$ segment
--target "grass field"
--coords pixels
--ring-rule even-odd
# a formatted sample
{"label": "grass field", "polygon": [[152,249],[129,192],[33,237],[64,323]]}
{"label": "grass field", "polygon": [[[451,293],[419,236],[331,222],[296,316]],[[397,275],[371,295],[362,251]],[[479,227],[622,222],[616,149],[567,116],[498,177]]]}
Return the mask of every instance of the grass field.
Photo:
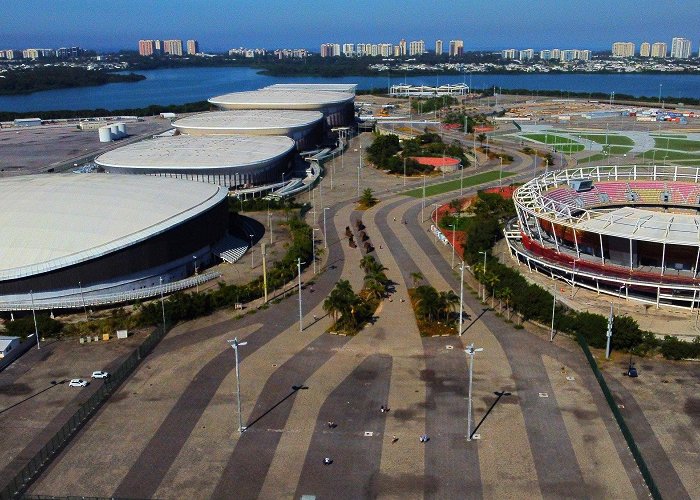
{"label": "grass field", "polygon": [[576,134],[577,137],[595,142],[600,144],[604,144],[624,146],[634,146],[634,141],[630,138],[626,136],[608,134],[606,139],[606,134]]}
{"label": "grass field", "polygon": [[691,140],[667,137],[655,137],[654,139],[656,149],[666,149],[689,152],[696,152],[700,151],[700,141],[695,141]]}
{"label": "grass field", "polygon": [[579,152],[584,150],[585,146],[581,144],[562,144],[558,145],[553,146],[557,152],[561,152],[569,154]]}
{"label": "grass field", "polygon": [[672,151],[661,149],[657,149],[653,150],[648,150],[639,156],[646,159],[654,159],[658,163],[662,163],[664,159],[673,161],[680,160],[700,160],[700,155],[687,153],[678,151]]}
{"label": "grass field", "polygon": [[522,137],[538,142],[549,145],[562,144],[575,144],[576,141],[565,137],[552,134],[530,133],[528,134],[521,134],[521,138]]}
{"label": "grass field", "polygon": [[[502,172],[501,176],[498,170],[494,170],[470,176],[463,179],[463,187],[469,187],[497,180],[501,177],[504,179],[516,174],[509,172]],[[426,186],[425,193],[427,197],[460,189],[460,178],[452,181]],[[423,187],[404,192],[404,195],[419,198],[423,196]]]}

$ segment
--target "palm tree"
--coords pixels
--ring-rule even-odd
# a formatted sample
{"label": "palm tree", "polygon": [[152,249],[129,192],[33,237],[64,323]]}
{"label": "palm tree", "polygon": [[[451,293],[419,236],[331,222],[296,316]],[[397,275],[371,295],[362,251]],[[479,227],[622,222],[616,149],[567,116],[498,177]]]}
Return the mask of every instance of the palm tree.
{"label": "palm tree", "polygon": [[451,290],[439,293],[439,301],[442,311],[445,315],[446,323],[449,318],[449,314],[455,311],[460,301],[458,296]]}
{"label": "palm tree", "polygon": [[382,272],[388,269],[380,263],[371,255],[365,255],[360,262],[360,266],[363,271],[367,274],[375,272]]}
{"label": "palm tree", "polygon": [[373,277],[365,278],[364,290],[368,297],[373,298],[379,300],[384,296],[385,290],[385,285],[379,280]]}
{"label": "palm tree", "polygon": [[508,319],[510,322],[511,318],[511,311],[509,307],[509,303],[511,298],[512,298],[512,291],[510,288],[506,287],[502,289],[501,288],[500,294],[501,298],[505,301],[506,305],[506,309],[508,313]]}
{"label": "palm tree", "polygon": [[496,285],[499,281],[499,277],[494,274],[490,274],[489,272],[485,278],[486,283],[488,283],[488,284],[491,289],[491,306],[492,310],[494,308],[495,288]]}
{"label": "palm tree", "polygon": [[340,319],[346,318],[353,313],[353,307],[357,297],[352,288],[348,280],[340,280],[328,296],[324,301],[323,306],[324,310],[328,312],[333,317],[336,322]]}
{"label": "palm tree", "polygon": [[480,143],[481,147],[483,147],[483,144],[487,137],[484,133],[481,133],[477,135],[477,139]]}
{"label": "palm tree", "polygon": [[425,279],[423,274],[421,272],[417,271],[411,273],[410,276],[413,282],[413,286],[415,289],[418,283],[418,282],[422,281]]}
{"label": "palm tree", "polygon": [[416,288],[416,292],[417,302],[416,307],[418,314],[429,321],[432,321],[435,314],[436,318],[440,311],[439,296],[434,287],[423,285]]}

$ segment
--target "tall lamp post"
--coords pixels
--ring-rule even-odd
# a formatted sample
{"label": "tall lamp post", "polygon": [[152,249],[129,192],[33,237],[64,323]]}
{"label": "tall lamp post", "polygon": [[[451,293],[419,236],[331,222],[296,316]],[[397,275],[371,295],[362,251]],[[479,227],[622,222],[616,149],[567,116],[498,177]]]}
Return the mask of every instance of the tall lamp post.
{"label": "tall lamp post", "polygon": [[329,210],[329,207],[324,207],[323,210],[323,224],[324,244],[324,248],[328,249],[327,248],[327,236],[326,215],[326,211]]}
{"label": "tall lamp post", "polygon": [[30,294],[32,309],[33,318],[35,329],[35,333],[37,345],[37,349],[40,350],[40,345],[38,327],[36,318],[35,307],[33,296],[33,292],[34,291],[30,290]]}
{"label": "tall lamp post", "polygon": [[452,229],[452,235],[451,242],[452,250],[451,265],[451,269],[455,268],[454,267],[455,249],[455,237],[456,223],[454,223],[450,225]]}
{"label": "tall lamp post", "polygon": [[82,286],[80,281],[79,280],[79,284],[81,299],[84,310],[85,318],[87,322],[88,320],[88,316],[86,308],[86,303],[85,303],[83,291]]}
{"label": "tall lamp post", "polygon": [[198,273],[197,262],[196,258],[197,259],[196,255],[193,255],[194,265],[194,273],[196,281],[196,293],[199,293],[199,283],[197,279],[196,280]]}
{"label": "tall lamp post", "polygon": [[164,289],[163,278],[161,277],[159,278],[160,284],[160,293],[162,313],[162,318],[163,330],[165,333],[165,320],[164,299]]}
{"label": "tall lamp post", "polygon": [[469,373],[468,396],[468,429],[467,440],[470,441],[472,440],[472,392],[473,372],[473,368],[474,354],[477,352],[482,352],[484,348],[475,348],[473,342],[464,350],[469,357]]}
{"label": "tall lamp post", "polygon": [[249,234],[250,240],[251,259],[251,269],[255,268],[254,267],[254,263],[253,244],[253,239],[254,235],[253,234]]}
{"label": "tall lamp post", "polygon": [[238,432],[241,433],[246,429],[242,424],[242,411],[241,406],[240,383],[239,360],[239,347],[247,345],[247,342],[239,342],[237,337],[232,340],[227,341],[235,351],[235,366],[236,380],[237,402],[238,424]]}
{"label": "tall lamp post", "polygon": [[483,254],[484,256],[483,271],[484,275],[483,294],[483,299],[485,302],[486,298],[486,290],[485,286],[486,270],[486,264],[487,252],[485,251],[479,251],[479,254]]}
{"label": "tall lamp post", "polygon": [[459,336],[463,335],[462,334],[463,320],[463,300],[464,278],[464,261],[462,261],[461,266],[460,290],[460,303],[459,326]]}
{"label": "tall lamp post", "polygon": [[557,287],[556,281],[554,281],[553,286],[553,301],[552,312],[551,323],[550,338],[550,342],[553,342],[554,334],[555,309],[556,305],[556,285]]}
{"label": "tall lamp post", "polygon": [[317,272],[316,263],[316,255],[315,246],[316,248],[315,239],[315,232],[319,230],[319,228],[312,228],[312,254],[313,268],[314,276]]}
{"label": "tall lamp post", "polygon": [[301,332],[303,331],[302,312],[302,302],[301,271],[301,267],[302,263],[299,257],[297,260],[298,276],[298,296],[299,318],[299,331]]}

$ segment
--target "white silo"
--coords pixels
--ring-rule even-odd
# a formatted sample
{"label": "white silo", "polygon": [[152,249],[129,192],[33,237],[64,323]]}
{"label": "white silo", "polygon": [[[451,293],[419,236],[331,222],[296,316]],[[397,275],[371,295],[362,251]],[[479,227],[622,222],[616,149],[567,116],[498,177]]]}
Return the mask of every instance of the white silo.
{"label": "white silo", "polygon": [[99,139],[99,141],[104,143],[107,142],[111,142],[112,140],[111,130],[109,126],[103,126],[98,129]]}
{"label": "white silo", "polygon": [[126,137],[127,133],[126,132],[126,128],[125,123],[121,122],[116,124],[118,129],[120,138]]}
{"label": "white silo", "polygon": [[120,138],[121,137],[119,132],[117,124],[111,124],[109,127],[111,131],[112,136],[112,140],[115,140]]}

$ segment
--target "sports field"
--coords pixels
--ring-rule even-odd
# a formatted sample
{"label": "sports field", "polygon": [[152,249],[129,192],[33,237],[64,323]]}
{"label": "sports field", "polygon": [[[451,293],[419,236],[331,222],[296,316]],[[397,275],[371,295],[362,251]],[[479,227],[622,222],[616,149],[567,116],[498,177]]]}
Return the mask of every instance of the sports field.
{"label": "sports field", "polygon": [[[473,186],[493,181],[500,178],[504,179],[516,174],[509,172],[501,172],[494,170],[466,177],[462,180],[464,188]],[[425,196],[432,196],[460,189],[460,179],[450,181],[426,186],[425,191]],[[423,196],[423,187],[407,191],[403,194],[414,197],[419,198]]]}
{"label": "sports field", "polygon": [[582,139],[589,140],[600,144],[604,144],[626,146],[634,146],[634,141],[630,138],[626,136],[609,134],[607,136],[604,134],[575,134]]}

